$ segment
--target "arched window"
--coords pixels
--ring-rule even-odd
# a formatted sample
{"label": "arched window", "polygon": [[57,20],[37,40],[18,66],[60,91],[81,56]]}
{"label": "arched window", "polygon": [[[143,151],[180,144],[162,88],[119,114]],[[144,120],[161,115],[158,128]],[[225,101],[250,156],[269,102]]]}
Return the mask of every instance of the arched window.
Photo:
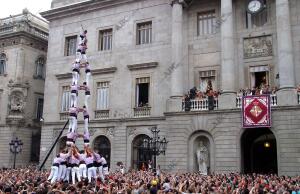
{"label": "arched window", "polygon": [[45,78],[45,61],[44,57],[39,57],[36,62],[36,76],[37,78],[41,78],[41,79]]}
{"label": "arched window", "polygon": [[109,167],[110,167],[110,160],[111,150],[111,146],[110,142],[108,138],[102,135],[97,137],[96,138],[94,141],[94,150],[97,150],[101,156],[103,156],[106,160]]}
{"label": "arched window", "polygon": [[6,61],[7,59],[5,53],[1,53],[0,56],[0,75],[4,75],[6,72]]}

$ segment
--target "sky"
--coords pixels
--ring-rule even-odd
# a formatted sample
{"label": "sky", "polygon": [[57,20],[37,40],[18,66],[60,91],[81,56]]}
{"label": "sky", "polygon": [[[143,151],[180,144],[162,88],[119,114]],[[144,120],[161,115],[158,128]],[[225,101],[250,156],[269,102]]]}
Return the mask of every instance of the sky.
{"label": "sky", "polygon": [[0,18],[10,17],[8,16],[13,15],[14,15],[22,13],[22,11],[25,7],[26,8],[32,13],[36,15],[40,16],[38,13],[42,11],[45,11],[50,9],[51,3],[52,0],[1,0],[2,3],[0,7]]}

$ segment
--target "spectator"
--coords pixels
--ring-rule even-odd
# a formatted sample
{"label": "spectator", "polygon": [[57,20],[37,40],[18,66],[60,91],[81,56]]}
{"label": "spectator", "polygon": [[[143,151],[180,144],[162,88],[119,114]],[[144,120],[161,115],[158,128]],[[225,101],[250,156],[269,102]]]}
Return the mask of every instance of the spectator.
{"label": "spectator", "polygon": [[214,108],[214,93],[212,89],[211,89],[207,92],[208,100],[208,108],[209,110],[213,110]]}
{"label": "spectator", "polygon": [[156,176],[155,173],[148,171],[137,171],[131,170],[130,172],[123,174],[120,172],[110,172],[109,177],[103,182],[98,181],[90,183],[86,181],[82,181],[72,185],[68,183],[58,182],[51,184],[47,181],[47,177],[50,171],[38,171],[33,165],[23,169],[4,169],[0,170],[0,192],[11,193],[67,193],[105,193],[109,194],[118,193],[122,194],[129,193],[145,194],[152,193],[207,193],[233,193],[237,194],[248,193],[254,194],[259,193],[276,193],[280,194],[289,193],[300,193],[300,176],[289,177],[285,176],[279,176],[271,174],[267,175],[261,174],[241,174],[237,173],[221,174],[214,174],[206,176],[195,173],[167,173],[161,170],[160,176]]}

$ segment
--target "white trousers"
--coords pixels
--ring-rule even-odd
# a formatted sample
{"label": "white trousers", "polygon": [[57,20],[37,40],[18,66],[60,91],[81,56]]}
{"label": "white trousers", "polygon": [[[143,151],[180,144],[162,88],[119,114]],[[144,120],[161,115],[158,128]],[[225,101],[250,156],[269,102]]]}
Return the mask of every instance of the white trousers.
{"label": "white trousers", "polygon": [[77,128],[77,121],[76,117],[71,116],[71,118],[69,124],[69,132],[75,132]]}
{"label": "white trousers", "polygon": [[79,80],[79,76],[78,72],[74,71],[72,73],[72,84],[73,84],[77,85]]}
{"label": "white trousers", "polygon": [[81,52],[76,52],[76,62],[80,62],[82,58]]}
{"label": "white trousers", "polygon": [[86,84],[88,88],[90,86],[89,82],[90,80],[91,72],[87,72],[89,73],[86,73]]}
{"label": "white trousers", "polygon": [[56,179],[60,180],[64,180],[65,176],[66,176],[66,172],[67,170],[66,165],[59,165],[58,178]]}
{"label": "white trousers", "polygon": [[103,168],[103,166],[100,166],[99,168],[98,166],[99,176],[101,178],[102,182],[104,181]]}
{"label": "white trousers", "polygon": [[88,98],[89,100],[90,95],[85,95],[85,102],[84,103],[88,112],[89,108],[87,107],[89,107],[88,102]]}
{"label": "white trousers", "polygon": [[77,94],[75,93],[71,93],[71,106],[77,107]]}
{"label": "white trousers", "polygon": [[96,168],[95,167],[91,167],[87,169],[88,175],[88,181],[90,184],[91,180],[92,177],[96,179],[97,178],[96,173]]}
{"label": "white trousers", "polygon": [[70,182],[68,181],[70,181],[70,176],[72,168],[71,167],[67,167],[66,172],[66,177],[65,175],[64,181]]}
{"label": "white trousers", "polygon": [[104,176],[109,175],[109,171],[108,167],[103,167],[103,172]]}
{"label": "white trousers", "polygon": [[58,176],[58,172],[59,170],[57,166],[52,166],[51,168],[51,172],[48,178],[48,180],[51,180],[51,184],[55,182],[56,181]]}
{"label": "white trousers", "polygon": [[81,54],[81,60],[86,63],[87,62],[87,58],[86,54]]}
{"label": "white trousers", "polygon": [[72,170],[72,184],[75,184],[76,183],[75,178],[76,175],[78,181],[80,182],[81,180],[80,176],[79,169],[78,167],[73,167]]}
{"label": "white trousers", "polygon": [[82,177],[85,178],[87,177],[87,171],[86,164],[80,164],[79,167],[79,176],[81,180]]}
{"label": "white trousers", "polygon": [[87,118],[85,119],[84,120],[84,132],[86,133],[90,132],[88,130],[88,123],[89,119]]}

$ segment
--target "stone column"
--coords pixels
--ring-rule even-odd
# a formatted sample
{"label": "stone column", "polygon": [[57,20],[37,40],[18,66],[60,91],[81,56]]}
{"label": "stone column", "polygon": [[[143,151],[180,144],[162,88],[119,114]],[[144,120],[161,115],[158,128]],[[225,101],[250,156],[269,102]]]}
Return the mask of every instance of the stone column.
{"label": "stone column", "polygon": [[219,99],[219,108],[221,109],[236,108],[236,96],[235,85],[236,79],[235,75],[236,73],[234,59],[234,55],[235,49],[234,45],[233,22],[233,9],[232,0],[222,0],[221,3],[221,60],[221,89],[223,92]]}
{"label": "stone column", "polygon": [[294,91],[295,85],[295,80],[293,52],[292,38],[290,18],[289,0],[276,0],[276,18],[277,34],[278,54],[278,58],[279,80],[279,87],[280,89],[277,94],[278,98],[278,105],[293,105],[297,104],[297,96],[295,90]]}
{"label": "stone column", "polygon": [[168,103],[168,111],[181,111],[183,91],[183,35],[183,7],[182,3],[185,1],[181,0],[173,0],[172,3],[172,40],[171,38],[172,53],[171,58],[172,56],[172,62],[169,69],[171,70],[171,96]]}

